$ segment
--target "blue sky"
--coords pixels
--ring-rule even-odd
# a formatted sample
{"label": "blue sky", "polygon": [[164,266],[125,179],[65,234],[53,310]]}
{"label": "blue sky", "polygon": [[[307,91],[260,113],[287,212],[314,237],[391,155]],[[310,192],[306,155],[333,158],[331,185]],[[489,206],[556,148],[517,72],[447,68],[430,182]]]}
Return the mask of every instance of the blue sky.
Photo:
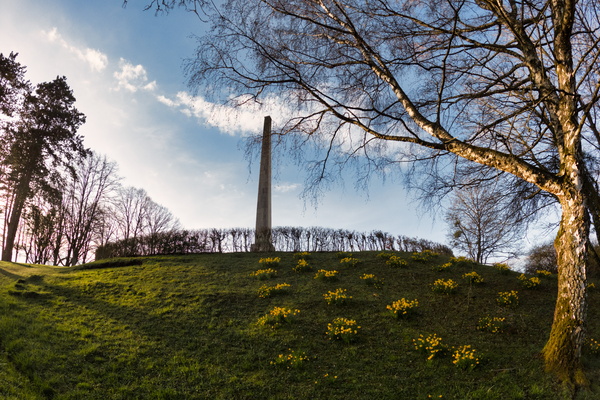
{"label": "blue sky", "polygon": [[[199,93],[193,98],[186,86],[182,66],[184,59],[192,57],[196,46],[192,35],[201,35],[206,26],[193,14],[178,10],[167,16],[155,16],[152,11],[143,12],[144,0],[131,0],[125,9],[120,0],[85,1],[77,0],[58,0],[48,1],[20,0],[4,2],[0,16],[0,53],[19,52],[18,60],[28,68],[27,77],[34,83],[50,80],[59,75],[65,75],[77,99],[77,107],[87,115],[87,122],[80,130],[87,146],[117,162],[125,184],[145,189],[155,201],[169,208],[187,228],[233,227],[252,227],[255,219],[258,161],[249,170],[243,149],[243,136],[261,132],[263,115],[272,114],[276,126],[281,104],[262,110],[235,110],[210,104]],[[305,178],[300,168],[290,163],[274,173],[273,224],[284,226],[318,226],[366,231],[375,230],[445,242],[446,227],[440,213],[436,219],[424,214],[398,183],[390,182],[383,184],[375,177],[368,193],[355,190],[350,173],[343,186],[336,187],[324,194],[317,208],[300,198]]]}

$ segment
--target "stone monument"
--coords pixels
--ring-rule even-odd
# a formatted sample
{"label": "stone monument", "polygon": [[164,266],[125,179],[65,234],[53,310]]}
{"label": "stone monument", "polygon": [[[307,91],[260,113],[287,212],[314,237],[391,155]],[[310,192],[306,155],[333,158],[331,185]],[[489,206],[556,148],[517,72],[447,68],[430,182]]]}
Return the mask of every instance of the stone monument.
{"label": "stone monument", "polygon": [[251,251],[256,252],[271,252],[275,250],[272,241],[271,203],[271,116],[266,116],[264,120],[264,124],[262,142],[259,180],[257,204],[257,209],[255,235],[255,242],[251,247]]}

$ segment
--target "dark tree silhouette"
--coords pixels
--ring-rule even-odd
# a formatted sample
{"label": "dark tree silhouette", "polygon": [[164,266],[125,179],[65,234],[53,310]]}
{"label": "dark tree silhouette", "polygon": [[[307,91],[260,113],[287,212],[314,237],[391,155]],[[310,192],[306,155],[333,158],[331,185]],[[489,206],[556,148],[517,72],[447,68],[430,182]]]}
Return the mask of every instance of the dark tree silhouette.
{"label": "dark tree silhouette", "polygon": [[[34,88],[24,80],[24,74],[19,74],[17,84],[11,85],[15,89],[10,96],[0,99],[4,102],[18,97],[20,101],[12,105],[11,114],[13,118],[3,124],[2,130],[5,154],[1,162],[6,172],[2,179],[12,192],[12,206],[9,213],[2,254],[2,261],[11,261],[17,230],[26,201],[31,198],[36,190],[52,190],[52,183],[59,179],[57,168],[61,166],[68,166],[77,157],[85,155],[86,151],[83,145],[81,136],[77,135],[77,130],[85,121],[85,116],[74,107],[75,98],[64,77],[58,77],[52,81],[39,84]],[[16,63],[15,58],[11,55],[9,59]],[[7,64],[5,57],[3,64]]]}

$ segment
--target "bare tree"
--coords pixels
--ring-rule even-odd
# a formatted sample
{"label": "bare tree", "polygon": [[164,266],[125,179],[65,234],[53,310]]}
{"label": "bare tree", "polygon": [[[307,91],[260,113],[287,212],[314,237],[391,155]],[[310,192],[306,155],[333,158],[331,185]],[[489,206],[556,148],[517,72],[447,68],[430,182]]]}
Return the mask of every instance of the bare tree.
{"label": "bare tree", "polygon": [[86,262],[94,236],[98,230],[98,226],[108,215],[103,213],[103,209],[118,187],[117,167],[115,163],[100,155],[94,153],[89,156],[81,159],[76,166],[75,175],[70,177],[62,191],[62,198],[63,228],[66,244],[65,265],[75,265],[81,262]]}
{"label": "bare tree", "polygon": [[518,213],[514,213],[511,206],[511,198],[507,198],[494,189],[493,184],[486,187],[479,186],[469,187],[456,191],[452,198],[451,204],[446,214],[446,220],[449,230],[449,238],[451,246],[464,252],[472,259],[479,263],[486,264],[490,258],[503,257],[503,262],[518,255],[519,247],[523,238],[525,225]]}
{"label": "bare tree", "polygon": [[60,206],[57,202],[48,201],[40,196],[36,196],[29,204],[22,222],[21,231],[25,232],[22,236],[23,240],[17,242],[15,246],[18,250],[22,250],[25,254],[25,261],[30,263],[39,264],[47,264],[52,261],[56,246],[60,246],[60,214],[59,210]]}
{"label": "bare tree", "polygon": [[142,235],[146,228],[146,214],[148,209],[148,205],[151,200],[144,189],[139,189],[132,187],[126,187],[120,189],[118,194],[114,202],[114,206],[115,216],[119,230],[118,233],[118,239],[124,239],[135,238]]}
{"label": "bare tree", "polygon": [[[220,8],[207,2],[204,11],[214,26],[200,43],[197,58],[188,65],[192,86],[202,90],[217,87],[214,96],[235,94],[241,102],[277,95],[295,105],[300,116],[291,119],[280,131],[307,141],[304,134],[329,146],[324,158],[316,164],[317,180],[323,179],[337,149],[345,161],[358,157],[376,167],[422,158],[459,157],[514,176],[556,198],[563,212],[556,244],[559,279],[557,303],[551,333],[543,352],[547,368],[569,383],[584,384],[580,353],[585,339],[587,238],[589,234],[589,214],[597,214],[596,199],[600,198],[585,153],[597,150],[600,51],[599,22],[600,6],[596,0],[444,0],[435,2],[420,0],[376,1],[338,0],[227,0]],[[202,1],[160,1],[163,9],[183,4],[191,9]]]}
{"label": "bare tree", "polygon": [[160,235],[168,232],[177,230],[181,228],[180,224],[177,218],[173,215],[169,209],[151,200],[150,199],[146,205],[145,220],[145,229],[143,233],[145,235],[149,238],[150,254],[154,254],[158,252],[157,246],[158,244]]}

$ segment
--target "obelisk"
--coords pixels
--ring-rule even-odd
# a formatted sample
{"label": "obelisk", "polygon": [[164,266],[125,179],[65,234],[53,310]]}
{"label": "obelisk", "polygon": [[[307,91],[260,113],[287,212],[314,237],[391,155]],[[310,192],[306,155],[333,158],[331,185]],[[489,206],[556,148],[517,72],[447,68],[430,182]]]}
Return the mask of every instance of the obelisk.
{"label": "obelisk", "polygon": [[271,200],[271,116],[266,116],[264,120],[261,155],[258,194],[257,201],[257,209],[255,235],[255,242],[251,247],[251,251],[256,252],[271,252],[275,250],[272,241]]}

